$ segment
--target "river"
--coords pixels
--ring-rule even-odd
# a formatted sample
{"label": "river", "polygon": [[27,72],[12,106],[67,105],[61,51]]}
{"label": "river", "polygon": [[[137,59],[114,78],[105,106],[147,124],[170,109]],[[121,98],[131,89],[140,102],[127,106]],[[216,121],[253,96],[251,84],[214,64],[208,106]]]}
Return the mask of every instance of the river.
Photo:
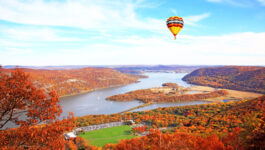
{"label": "river", "polygon": [[[121,102],[107,101],[106,98],[112,95],[120,94],[139,89],[145,89],[149,88],[158,87],[163,83],[168,82],[172,82],[182,86],[189,87],[190,85],[180,79],[187,74],[185,73],[146,73],[147,78],[140,79],[140,82],[118,87],[109,88],[98,90],[84,94],[66,97],[60,98],[60,105],[62,106],[63,112],[60,118],[63,118],[63,116],[67,116],[68,112],[73,112],[75,116],[81,116],[93,114],[109,114],[121,112],[129,109],[136,106],[142,105],[143,103],[136,100],[127,102]],[[200,101],[195,101],[191,102],[166,103],[153,104],[133,111],[138,111],[154,109],[160,107],[180,106],[189,105],[202,104],[208,102]]]}

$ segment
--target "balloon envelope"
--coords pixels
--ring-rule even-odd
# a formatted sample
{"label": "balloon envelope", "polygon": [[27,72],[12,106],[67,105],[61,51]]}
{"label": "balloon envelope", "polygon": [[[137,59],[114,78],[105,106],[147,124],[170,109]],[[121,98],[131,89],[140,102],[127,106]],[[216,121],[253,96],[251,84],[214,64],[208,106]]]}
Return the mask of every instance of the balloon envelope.
{"label": "balloon envelope", "polygon": [[177,16],[173,16],[167,19],[167,26],[171,32],[174,36],[175,40],[176,38],[176,36],[180,31],[183,27],[184,26],[184,22],[182,18]]}

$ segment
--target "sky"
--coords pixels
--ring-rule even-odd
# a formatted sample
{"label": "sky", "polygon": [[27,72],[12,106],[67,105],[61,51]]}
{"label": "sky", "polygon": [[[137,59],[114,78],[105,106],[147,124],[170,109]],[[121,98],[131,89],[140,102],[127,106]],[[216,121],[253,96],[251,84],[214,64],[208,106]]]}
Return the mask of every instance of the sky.
{"label": "sky", "polygon": [[[36,66],[57,65],[153,65],[159,64],[166,65],[178,64],[184,65],[265,65],[265,0],[0,0],[0,65],[32,65]],[[184,20],[184,26],[175,40],[166,25],[166,20],[171,16],[181,16]]]}

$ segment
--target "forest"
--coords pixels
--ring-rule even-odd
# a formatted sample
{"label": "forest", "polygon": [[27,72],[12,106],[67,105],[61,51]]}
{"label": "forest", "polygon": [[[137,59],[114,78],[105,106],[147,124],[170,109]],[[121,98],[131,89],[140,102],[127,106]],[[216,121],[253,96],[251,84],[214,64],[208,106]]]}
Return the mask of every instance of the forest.
{"label": "forest", "polygon": [[[264,149],[265,127],[265,96],[263,96],[255,99],[224,103],[211,104],[207,104],[191,106],[160,108],[142,112],[138,112],[121,114],[103,115],[92,115],[76,118],[76,126],[82,126],[98,124],[109,122],[125,120],[135,120],[136,123],[142,123],[148,125],[150,130],[150,134],[146,136],[130,139],[132,140],[124,140],[117,144],[106,144],[104,148],[123,149],[181,149],[183,148],[196,149]],[[162,127],[166,127],[170,129],[163,132],[156,130]]]}
{"label": "forest", "polygon": [[106,98],[107,100],[118,101],[123,101],[138,100],[146,103],[155,102],[172,102],[187,101],[202,100],[210,98],[214,98],[226,95],[229,93],[225,90],[219,90],[211,92],[204,93],[186,94],[185,93],[189,89],[178,86],[176,83],[164,83],[162,88],[143,89],[139,90],[131,91],[124,94],[114,95]]}
{"label": "forest", "polygon": [[[128,74],[124,74],[112,69],[100,68],[86,68],[70,70],[43,70],[27,69],[20,69],[27,74],[29,74],[32,83],[39,88],[49,91],[48,90],[54,89],[59,96],[65,96],[77,94],[86,92],[98,89],[122,85],[129,84],[137,81],[140,76],[133,76]],[[2,69],[3,71],[10,72],[14,71],[14,69]]]}
{"label": "forest", "polygon": [[265,67],[243,66],[226,66],[222,67],[216,67],[202,68],[198,69],[183,77],[183,80],[189,83],[199,85],[209,86],[217,88],[222,88],[238,90],[245,91],[255,92],[265,94],[265,75],[264,77],[265,71]]}

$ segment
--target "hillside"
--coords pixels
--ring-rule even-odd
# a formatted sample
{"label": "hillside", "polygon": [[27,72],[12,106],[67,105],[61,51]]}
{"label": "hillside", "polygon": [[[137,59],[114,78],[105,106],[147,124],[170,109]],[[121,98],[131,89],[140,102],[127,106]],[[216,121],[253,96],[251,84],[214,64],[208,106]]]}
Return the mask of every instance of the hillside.
{"label": "hillside", "polygon": [[[159,143],[157,143],[157,139],[164,137],[160,140],[163,145],[180,149],[190,147],[190,149],[217,149],[215,148],[210,148],[212,143],[214,145],[218,143],[222,145],[222,149],[264,149],[264,130],[265,96],[264,96],[250,100],[245,100],[234,102],[210,104],[176,107],[158,108],[158,109],[141,112],[126,113],[122,114],[102,115],[92,115],[80,117],[77,118],[77,126],[82,126],[98,124],[123,120],[133,120],[137,123],[145,124],[152,129],[163,128],[167,130],[162,133],[158,132],[151,133],[150,135],[123,141],[117,144],[111,145],[105,145],[105,147],[116,149],[130,149],[144,147],[143,149],[163,149]],[[178,143],[178,140],[173,140],[180,137],[181,143]],[[206,141],[202,142],[198,141],[198,138]],[[131,145],[131,148],[126,147]],[[212,136],[216,138],[211,139]],[[215,142],[211,142],[212,139]],[[208,141],[208,144],[204,143]]]}
{"label": "hillside", "polygon": [[254,92],[261,93],[265,94],[265,67],[261,67],[237,66],[227,66],[223,67],[216,67],[204,68],[198,69],[183,77],[183,80],[189,83],[199,85],[209,86],[219,88],[224,88],[238,90]]}
{"label": "hillside", "polygon": [[[138,77],[131,76],[127,74],[124,74],[116,70],[103,68],[81,68],[83,69],[67,70],[44,70],[26,69],[22,69],[22,71],[29,74],[32,81],[36,86],[46,89],[55,89],[55,90],[59,96],[64,96],[77,94],[86,92],[98,89],[116,86],[128,84],[135,82],[137,82]],[[11,70],[5,70],[8,71],[13,71]]]}

